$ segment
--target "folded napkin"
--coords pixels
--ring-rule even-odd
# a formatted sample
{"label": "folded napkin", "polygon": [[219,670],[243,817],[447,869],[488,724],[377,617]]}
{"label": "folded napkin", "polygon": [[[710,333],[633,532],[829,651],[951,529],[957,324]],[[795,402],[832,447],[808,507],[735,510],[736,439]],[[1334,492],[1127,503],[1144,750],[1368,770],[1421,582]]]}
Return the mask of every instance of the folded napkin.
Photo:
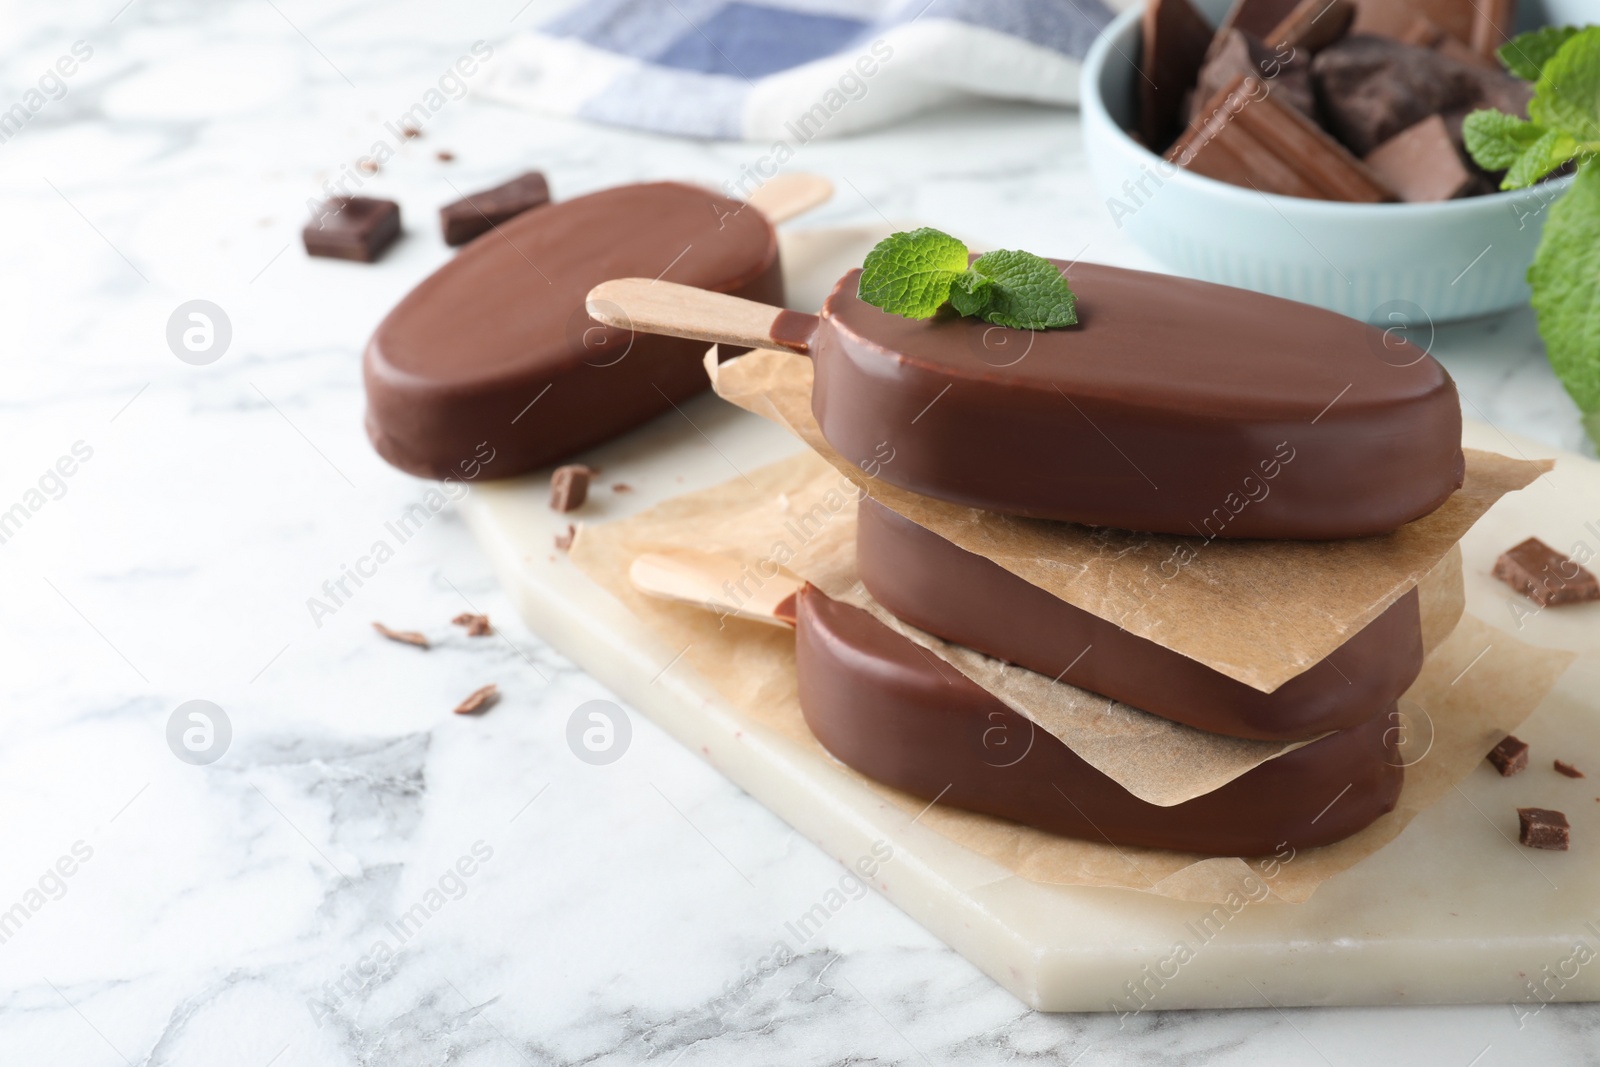
{"label": "folded napkin", "polygon": [[1080,61],[1099,32],[1129,0],[586,0],[502,47],[481,91],[488,96],[549,113],[673,134],[716,139],[779,140],[790,146],[873,127],[965,97],[995,97],[1058,104],[1077,103]]}

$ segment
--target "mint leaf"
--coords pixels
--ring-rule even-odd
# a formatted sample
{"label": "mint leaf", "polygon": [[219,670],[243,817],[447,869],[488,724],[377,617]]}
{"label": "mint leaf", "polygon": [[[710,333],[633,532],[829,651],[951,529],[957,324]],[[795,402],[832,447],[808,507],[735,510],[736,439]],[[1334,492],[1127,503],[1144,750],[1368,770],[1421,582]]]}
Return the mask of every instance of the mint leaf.
{"label": "mint leaf", "polygon": [[957,313],[965,317],[980,317],[990,301],[990,294],[994,286],[994,282],[970,269],[955,279],[950,294],[950,303]]}
{"label": "mint leaf", "polygon": [[1577,152],[1578,145],[1569,135],[1556,129],[1544,132],[1510,167],[1502,181],[1501,188],[1505,190],[1524,188],[1535,184],[1550,172],[1563,165]]}
{"label": "mint leaf", "polygon": [[971,273],[989,284],[981,289],[987,301],[976,314],[984,320],[997,325],[1022,329],[1048,329],[1076,324],[1075,297],[1060,270],[1047,260],[1023,251],[1003,250],[983,254],[972,264]]}
{"label": "mint leaf", "polygon": [[1527,277],[1533,289],[1533,304],[1552,368],[1579,407],[1591,438],[1600,444],[1600,171],[1592,160],[1581,165],[1571,189],[1550,209],[1539,250]]}
{"label": "mint leaf", "polygon": [[962,242],[937,230],[925,227],[913,231],[896,233],[880,242],[866,257],[858,287],[858,296],[867,303],[903,317],[918,319],[931,317],[950,297],[954,280],[966,271],[968,251]]}
{"label": "mint leaf", "polygon": [[1542,67],[1529,108],[1530,118],[1538,125],[1567,134],[1578,143],[1591,144],[1600,140],[1600,26],[1593,26],[1580,31],[1569,38]]}
{"label": "mint leaf", "polygon": [[1491,110],[1478,110],[1469,114],[1464,121],[1463,133],[1467,149],[1475,161],[1487,171],[1501,171],[1511,167],[1545,132],[1542,127],[1503,112]]}
{"label": "mint leaf", "polygon": [[1498,58],[1510,73],[1527,81],[1535,82],[1540,78],[1543,68],[1569,39],[1579,32],[1578,28],[1549,26],[1520,35],[1500,47],[1497,51]]}

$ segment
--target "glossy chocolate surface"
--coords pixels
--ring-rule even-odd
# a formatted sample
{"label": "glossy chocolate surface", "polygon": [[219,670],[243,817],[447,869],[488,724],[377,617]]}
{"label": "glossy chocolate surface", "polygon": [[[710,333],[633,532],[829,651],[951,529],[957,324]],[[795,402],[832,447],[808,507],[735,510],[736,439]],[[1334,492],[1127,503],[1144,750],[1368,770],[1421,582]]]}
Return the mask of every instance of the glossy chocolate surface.
{"label": "glossy chocolate surface", "polygon": [[900,619],[932,634],[1169,719],[1215,733],[1256,739],[1295,740],[1358,725],[1397,700],[1419,675],[1424,656],[1417,591],[1412,590],[1327,658],[1270,693],[1261,692],[1074,606],[1012,574],[996,563],[962,548],[866,496],[858,505],[857,562],[860,578],[876,600]]}
{"label": "glossy chocolate surface", "polygon": [[1183,535],[1288,539],[1334,539],[1384,533],[1435,509],[1462,483],[1461,418],[1455,385],[1435,359],[1398,336],[1325,310],[1244,290],[1162,275],[1078,262],[1066,271],[1078,298],[1079,326],[1036,332],[1006,329],[943,312],[929,320],[911,320],[881,311],[856,297],[859,271],[846,273],[827,300],[809,349],[817,365],[812,407],[827,441],[853,463],[877,455],[884,442],[895,452],[878,476],[898,486],[944,500],[1005,513]]}
{"label": "glossy chocolate surface", "polygon": [[703,342],[641,334],[599,325],[584,311],[587,292],[600,281],[629,276],[656,277],[777,305],[783,296],[775,232],[760,211],[704,189],[672,182],[621,186],[520,214],[467,247],[405,297],[377,327],[364,358],[368,433],[381,456],[399,468],[424,477],[460,476],[486,441],[495,458],[481,466],[482,478],[505,478],[553,463],[616,436],[706,389]]}
{"label": "glossy chocolate surface", "polygon": [[811,731],[836,758],[871,778],[929,800],[1006,818],[1063,836],[1222,855],[1256,856],[1272,853],[1285,842],[1297,849],[1330,843],[1357,832],[1394,807],[1404,778],[1398,757],[1389,746],[1390,708],[1379,709],[1369,720],[1268,761],[1212,793],[1165,808],[1141,801],[955,670],[929,661],[928,655],[860,609],[831,600],[807,586],[798,598],[797,659],[800,703]]}

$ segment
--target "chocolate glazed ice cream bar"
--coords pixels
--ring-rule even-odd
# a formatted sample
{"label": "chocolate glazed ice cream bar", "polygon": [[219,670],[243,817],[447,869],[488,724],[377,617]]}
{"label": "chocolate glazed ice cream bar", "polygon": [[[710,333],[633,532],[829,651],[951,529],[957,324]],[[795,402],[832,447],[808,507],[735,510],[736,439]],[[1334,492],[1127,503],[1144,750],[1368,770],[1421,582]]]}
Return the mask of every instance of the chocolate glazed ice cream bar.
{"label": "chocolate glazed ice cream bar", "polygon": [[368,433],[377,451],[391,464],[422,477],[460,476],[485,442],[495,450],[482,475],[502,479],[547,465],[610,439],[706,389],[702,344],[603,326],[585,312],[585,296],[600,280],[635,273],[774,305],[782,303],[782,276],[773,222],[811,206],[828,194],[827,182],[810,175],[791,175],[762,187],[747,204],[692,185],[664,182],[615,187],[519,215],[481,236],[406,296],[379,324],[363,357]]}
{"label": "chocolate glazed ice cream bar", "polygon": [[639,278],[607,282],[590,292],[589,313],[611,325],[747,347],[776,347],[810,355],[816,365],[812,407],[827,442],[852,463],[871,459],[886,440],[896,455],[878,473],[882,480],[931,497],[1002,513],[1207,538],[1337,539],[1386,533],[1435,509],[1462,484],[1461,417],[1454,382],[1427,352],[1356,320],[1279,298],[1193,280],[1085,263],[1059,263],[1077,294],[1079,325],[1036,332],[1009,329],[943,312],[926,321],[904,318],[872,307],[857,297],[859,270],[843,276],[816,317]]}
{"label": "chocolate glazed ice cream bar", "polygon": [[641,591],[758,621],[794,626],[800,706],[810,730],[833,756],[868,777],[926,799],[1009,819],[1068,837],[1223,855],[1263,855],[1287,842],[1300,849],[1347,838],[1393,808],[1403,781],[1401,762],[1391,747],[1394,703],[1378,706],[1352,726],[1261,764],[1219,789],[1184,803],[1165,807],[1142,801],[989,693],[860,609],[828,598],[810,585],[763,587],[764,600],[743,602],[735,612],[720,603],[720,578],[700,554],[640,556],[629,575]]}

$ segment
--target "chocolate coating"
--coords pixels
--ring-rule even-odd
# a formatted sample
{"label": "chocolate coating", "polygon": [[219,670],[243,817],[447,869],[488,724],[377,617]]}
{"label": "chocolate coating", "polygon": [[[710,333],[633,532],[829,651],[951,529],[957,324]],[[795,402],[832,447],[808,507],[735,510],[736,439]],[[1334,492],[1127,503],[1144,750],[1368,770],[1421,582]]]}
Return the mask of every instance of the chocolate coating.
{"label": "chocolate coating", "polygon": [[1327,658],[1270,693],[1261,692],[1072,605],[1014,575],[995,562],[965,550],[867,496],[858,504],[857,561],[860,578],[877,601],[900,619],[934,635],[1201,730],[1243,738],[1295,740],[1360,725],[1401,696],[1419,674],[1424,656],[1417,591],[1412,590]]}
{"label": "chocolate coating", "polygon": [[461,252],[407,295],[377,327],[364,357],[368,433],[377,451],[392,465],[426,478],[459,475],[485,440],[494,448],[494,460],[482,466],[483,478],[504,478],[545,466],[623,433],[707,388],[703,342],[641,334],[599,325],[584,311],[587,292],[600,281],[629,276],[656,277],[777,305],[782,302],[782,278],[774,229],[760,211],[704,189],[667,182],[617,187],[518,215]]}
{"label": "chocolate coating", "polygon": [[1270,760],[1209,794],[1166,808],[1138,799],[955,670],[935,667],[923,652],[860,609],[831,600],[807,586],[798,597],[797,658],[800,703],[810,730],[836,758],[871,778],[923,798],[1016,821],[1063,836],[1220,855],[1267,855],[1286,842],[1297,849],[1330,843],[1352,835],[1395,807],[1404,773],[1388,741],[1392,707],[1379,709],[1365,722]]}
{"label": "chocolate coating", "polygon": [[1007,329],[942,312],[930,320],[912,320],[881,311],[856,297],[859,270],[846,273],[828,298],[810,348],[817,368],[811,405],[825,437],[847,460],[860,463],[887,442],[895,451],[878,476],[896,485],[943,500],[1006,513],[1181,535],[1329,540],[1384,533],[1436,509],[1462,482],[1461,417],[1455,386],[1439,363],[1416,346],[1338,314],[1267,295],[1175,277],[1078,262],[1067,270],[1078,299],[1079,326],[1035,332]]}

